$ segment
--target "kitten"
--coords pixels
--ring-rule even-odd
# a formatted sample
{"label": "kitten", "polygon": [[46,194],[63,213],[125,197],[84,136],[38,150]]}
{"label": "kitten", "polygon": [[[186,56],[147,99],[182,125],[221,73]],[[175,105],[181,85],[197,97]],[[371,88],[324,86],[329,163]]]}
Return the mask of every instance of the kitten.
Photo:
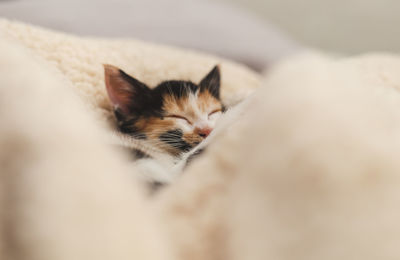
{"label": "kitten", "polygon": [[105,80],[107,92],[113,107],[118,129],[122,133],[132,139],[131,152],[135,160],[136,166],[149,178],[156,182],[167,182],[178,174],[173,170],[175,165],[190,151],[205,139],[211,132],[224,109],[223,105],[220,99],[220,71],[217,65],[197,84],[189,81],[170,80],[162,82],[158,86],[151,88],[118,68],[111,65],[104,65],[105,71]]}

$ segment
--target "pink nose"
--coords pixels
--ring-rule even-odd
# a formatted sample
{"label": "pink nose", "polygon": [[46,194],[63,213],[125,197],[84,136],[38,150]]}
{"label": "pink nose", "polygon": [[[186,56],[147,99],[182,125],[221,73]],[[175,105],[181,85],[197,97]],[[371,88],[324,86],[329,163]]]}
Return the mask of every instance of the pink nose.
{"label": "pink nose", "polygon": [[206,137],[211,133],[212,129],[213,128],[205,127],[207,128],[203,128],[197,129],[197,132],[200,136],[205,138]]}

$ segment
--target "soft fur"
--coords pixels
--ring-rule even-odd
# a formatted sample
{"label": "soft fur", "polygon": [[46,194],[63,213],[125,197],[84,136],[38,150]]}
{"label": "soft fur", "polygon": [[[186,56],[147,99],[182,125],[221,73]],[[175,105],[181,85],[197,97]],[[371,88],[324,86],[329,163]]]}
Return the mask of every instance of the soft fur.
{"label": "soft fur", "polygon": [[[150,81],[158,82],[165,78],[192,77],[197,81],[217,59],[187,52],[129,41],[87,40],[6,21],[0,21],[0,103],[1,125],[0,129],[1,195],[0,233],[1,259],[58,260],[71,259],[147,259],[151,260],[268,259],[286,260],[311,259],[399,259],[400,213],[398,209],[400,178],[400,93],[400,58],[393,55],[380,55],[341,59],[309,54],[286,62],[271,72],[260,89],[243,103],[237,113],[241,119],[228,122],[226,130],[215,133],[216,138],[201,157],[190,165],[182,178],[151,200],[142,197],[139,188],[131,178],[128,160],[104,144],[102,127],[81,104],[81,99],[99,115],[109,114],[101,79],[101,63],[113,61],[138,71]],[[238,101],[245,91],[256,88],[258,75],[224,61],[221,65],[226,98]]]}

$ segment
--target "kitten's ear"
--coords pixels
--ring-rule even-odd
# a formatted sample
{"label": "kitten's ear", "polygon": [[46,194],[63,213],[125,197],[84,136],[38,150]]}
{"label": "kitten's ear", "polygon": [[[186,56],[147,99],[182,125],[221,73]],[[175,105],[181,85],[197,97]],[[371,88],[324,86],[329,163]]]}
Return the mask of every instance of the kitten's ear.
{"label": "kitten's ear", "polygon": [[212,95],[218,99],[220,98],[220,70],[218,65],[217,65],[202,79],[199,85],[202,92],[204,90],[208,90]]}
{"label": "kitten's ear", "polygon": [[115,110],[119,110],[123,114],[127,114],[131,113],[140,112],[149,100],[151,96],[151,90],[143,83],[130,76],[123,71],[118,68],[114,66],[104,64],[105,74],[105,82],[108,95]]}

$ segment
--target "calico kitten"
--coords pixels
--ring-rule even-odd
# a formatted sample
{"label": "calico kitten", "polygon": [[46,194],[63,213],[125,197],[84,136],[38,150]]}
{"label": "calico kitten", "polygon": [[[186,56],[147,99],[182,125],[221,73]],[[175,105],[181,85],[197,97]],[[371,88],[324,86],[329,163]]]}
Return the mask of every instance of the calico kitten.
{"label": "calico kitten", "polygon": [[152,88],[129,75],[120,69],[111,65],[104,65],[105,71],[105,82],[108,95],[112,104],[118,128],[120,132],[133,138],[137,145],[131,151],[135,158],[140,160],[140,168],[144,168],[154,181],[163,182],[167,177],[168,171],[172,164],[160,163],[162,155],[167,155],[176,163],[188,152],[205,139],[211,132],[224,109],[223,105],[220,99],[220,71],[217,65],[197,84],[189,81],[172,80],[163,82]]}

